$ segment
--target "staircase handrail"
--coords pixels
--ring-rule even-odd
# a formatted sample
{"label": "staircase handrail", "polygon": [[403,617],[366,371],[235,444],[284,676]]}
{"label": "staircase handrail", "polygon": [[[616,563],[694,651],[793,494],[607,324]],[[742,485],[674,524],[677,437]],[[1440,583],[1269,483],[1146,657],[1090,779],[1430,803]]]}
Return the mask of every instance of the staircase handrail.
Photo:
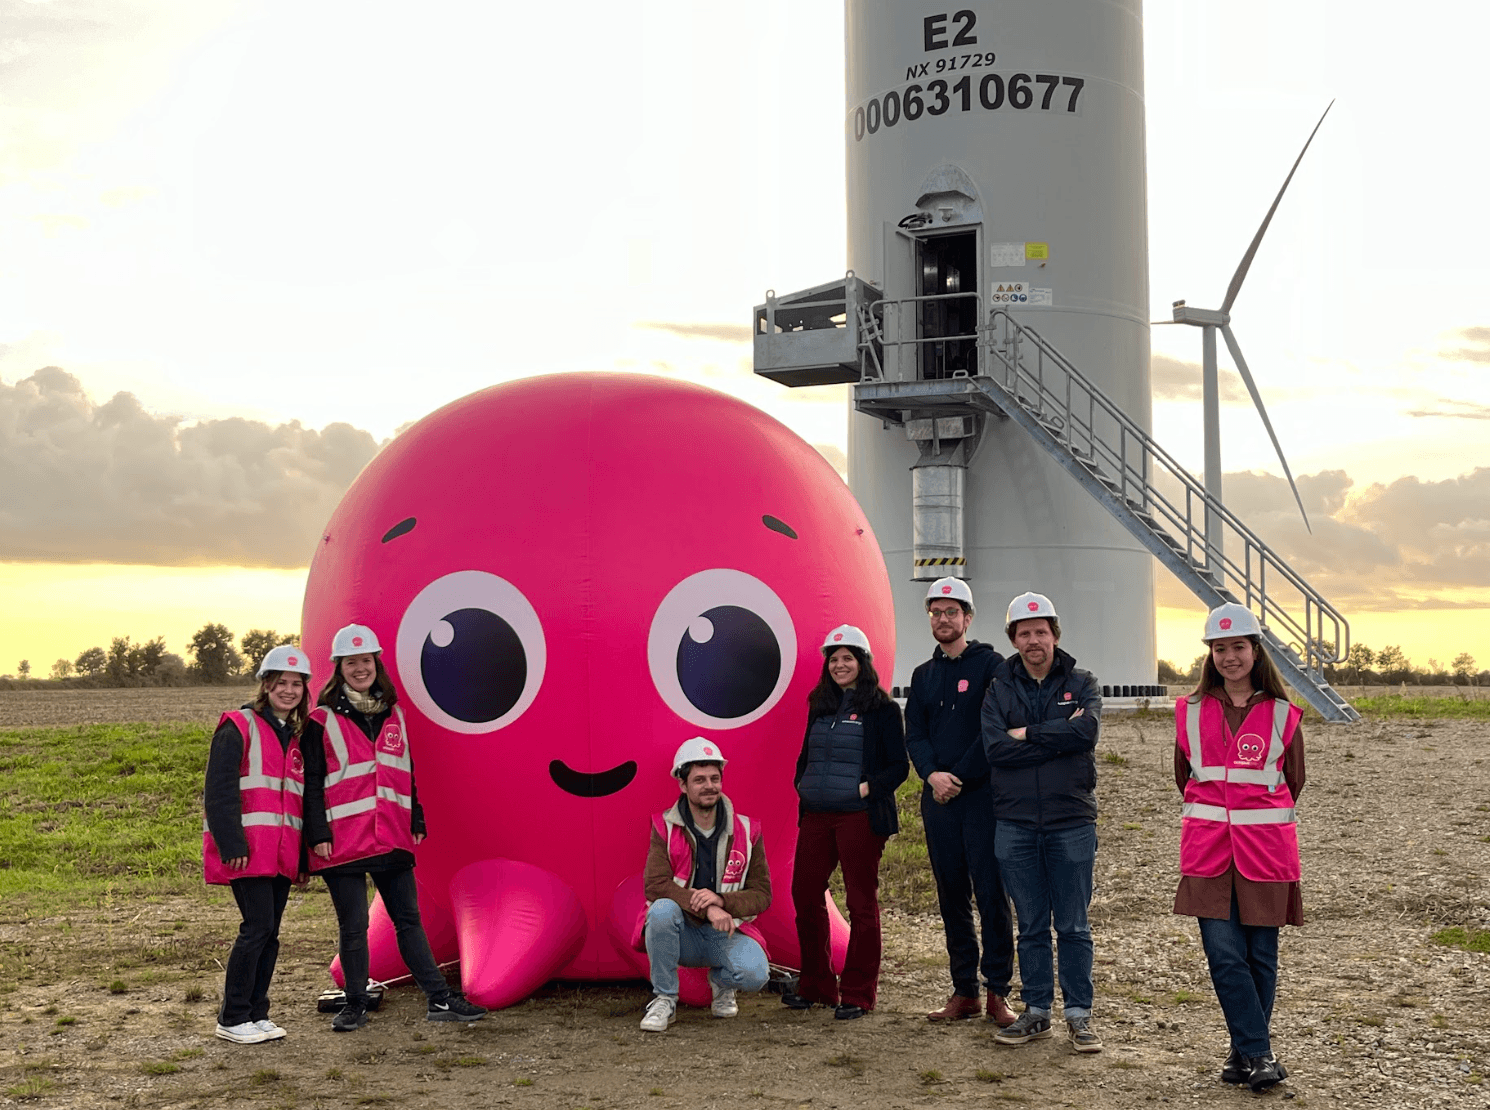
{"label": "staircase handrail", "polygon": [[[1044,422],[1055,416],[1061,424],[1050,431],[1080,458],[1084,445],[1087,458],[1117,472],[1119,496],[1153,515],[1154,508],[1184,536],[1186,557],[1204,566],[1219,594],[1228,595],[1227,581],[1235,582],[1243,596],[1229,598],[1259,609],[1264,624],[1279,624],[1301,643],[1306,669],[1322,674],[1323,664],[1344,662],[1349,652],[1349,625],[1343,615],[1223,504],[1214,500],[1200,481],[1193,476],[1123,410],[1032,327],[1018,323],[1003,309],[993,310],[984,346],[991,358],[981,359],[979,369],[1002,366],[1009,395]],[[1243,542],[1242,562],[1226,553],[1227,543],[1218,554],[1205,545],[1203,523],[1208,509]],[[1269,575],[1282,579],[1302,596],[1304,606],[1303,624],[1269,592]],[[1183,510],[1151,482],[1150,463],[1156,463],[1182,486],[1185,502]],[[1121,436],[1118,447],[1106,442],[1096,425],[1097,409],[1116,425]],[[1046,383],[1044,369],[1047,359],[1064,374],[1064,397]],[[1027,340],[1039,352],[1034,373],[1029,369],[1019,351]],[[1085,423],[1072,405],[1073,386],[1087,396]],[[1034,409],[1021,387],[1032,386],[1040,402]],[[1130,460],[1129,440],[1135,444],[1137,460]],[[1194,523],[1198,501],[1202,526]],[[1324,635],[1327,623],[1334,636]]]}

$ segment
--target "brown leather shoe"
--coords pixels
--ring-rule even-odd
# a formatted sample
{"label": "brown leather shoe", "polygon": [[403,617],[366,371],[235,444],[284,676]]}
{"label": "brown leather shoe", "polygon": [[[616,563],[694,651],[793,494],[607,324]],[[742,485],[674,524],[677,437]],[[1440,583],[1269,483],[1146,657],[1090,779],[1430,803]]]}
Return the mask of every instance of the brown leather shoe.
{"label": "brown leather shoe", "polygon": [[1008,1007],[1005,997],[990,993],[987,997],[987,1020],[996,1024],[1001,1027],[1008,1027],[1016,1021],[1016,1014]]}
{"label": "brown leather shoe", "polygon": [[976,1017],[981,1009],[978,999],[959,995],[954,993],[942,1009],[928,1013],[927,1017],[930,1022],[943,1022],[970,1019]]}

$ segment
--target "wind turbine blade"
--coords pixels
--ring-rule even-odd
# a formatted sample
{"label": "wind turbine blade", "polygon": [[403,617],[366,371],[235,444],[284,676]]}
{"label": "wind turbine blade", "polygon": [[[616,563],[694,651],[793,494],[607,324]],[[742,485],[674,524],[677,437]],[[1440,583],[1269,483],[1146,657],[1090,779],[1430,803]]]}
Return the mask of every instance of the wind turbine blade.
{"label": "wind turbine blade", "polygon": [[1333,99],[1325,110],[1303,147],[1243,257],[1229,285],[1220,312],[1228,313],[1238,294],[1262,239],[1305,153],[1334,103]]}
{"label": "wind turbine blade", "polygon": [[1273,428],[1256,384],[1244,359],[1238,344],[1229,326],[1223,325],[1220,329],[1235,365],[1249,392],[1280,460],[1308,531],[1312,534],[1312,527],[1309,522],[1302,500],[1278,439]]}

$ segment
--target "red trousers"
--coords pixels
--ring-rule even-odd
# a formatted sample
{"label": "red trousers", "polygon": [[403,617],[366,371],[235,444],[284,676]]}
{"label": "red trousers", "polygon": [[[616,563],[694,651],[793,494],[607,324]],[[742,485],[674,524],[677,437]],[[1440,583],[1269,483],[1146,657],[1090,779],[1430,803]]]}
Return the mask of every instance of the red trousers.
{"label": "red trousers", "polygon": [[[792,884],[792,896],[803,964],[797,994],[824,1005],[851,1004],[871,1011],[875,1006],[882,951],[878,893],[878,867],[887,838],[872,833],[867,812],[845,813],[806,813],[800,818]],[[830,964],[830,928],[825,896],[834,867],[841,865],[850,924],[850,938],[841,979],[835,975]]]}

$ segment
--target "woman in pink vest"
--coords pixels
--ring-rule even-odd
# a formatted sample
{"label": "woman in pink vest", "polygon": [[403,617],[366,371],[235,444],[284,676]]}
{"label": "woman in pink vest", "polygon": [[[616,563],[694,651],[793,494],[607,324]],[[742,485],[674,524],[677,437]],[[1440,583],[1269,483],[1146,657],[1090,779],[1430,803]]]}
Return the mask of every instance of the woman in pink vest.
{"label": "woman in pink vest", "polygon": [[1231,1049],[1220,1075],[1223,1082],[1249,1085],[1255,1092],[1275,1085],[1288,1075],[1273,1053],[1269,1029],[1277,982],[1279,927],[1303,924],[1295,805],[1306,778],[1300,708],[1290,704],[1281,677],[1262,646],[1260,624],[1243,605],[1227,603],[1209,613],[1203,639],[1209,648],[1196,691],[1176,703],[1175,781],[1182,792],[1181,877],[1173,912],[1197,917],[1213,983],[1230,1033]]}
{"label": "woman in pink vest", "polygon": [[333,673],[321,692],[306,728],[305,835],[311,850],[310,868],[324,877],[338,917],[340,957],[347,1002],[331,1021],[334,1032],[353,1032],[367,1022],[368,930],[367,880],[370,876],[394,925],[399,953],[428,1000],[427,1017],[429,1021],[475,1021],[488,1013],[449,988],[434,959],[420,918],[414,874],[414,848],[426,835],[424,815],[417,797],[405,719],[392,681],[381,660],[379,640],[369,627],[353,624],[340,629],[332,641]]}
{"label": "woman in pink vest", "polygon": [[292,882],[306,883],[306,857],[300,830],[304,766],[299,741],[309,706],[306,682],[311,672],[299,647],[279,646],[268,652],[258,671],[260,686],[254,702],[222,715],[211,742],[204,787],[203,875],[208,884],[230,885],[243,919],[227,962],[216,1036],[235,1043],[256,1043],[285,1037],[285,1031],[269,1019],[269,986],[277,960],[279,927]]}

